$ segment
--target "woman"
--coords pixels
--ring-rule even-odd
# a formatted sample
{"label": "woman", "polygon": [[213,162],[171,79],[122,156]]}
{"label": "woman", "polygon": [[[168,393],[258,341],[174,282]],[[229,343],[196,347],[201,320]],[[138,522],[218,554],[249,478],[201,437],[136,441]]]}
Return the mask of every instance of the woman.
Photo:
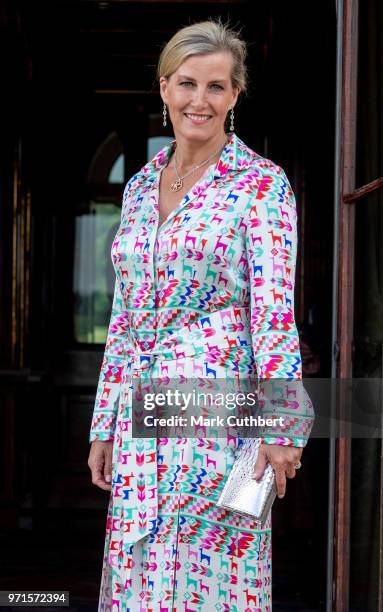
{"label": "woman", "polygon": [[[234,32],[219,22],[207,21],[183,28],[175,34],[162,51],[157,67],[165,121],[170,117],[176,138],[130,179],[124,191],[121,223],[111,250],[116,272],[114,301],[90,434],[92,483],[111,492],[108,515],[99,610],[154,611],[271,610],[271,515],[262,529],[256,521],[218,508],[216,503],[232,465],[239,438],[227,436],[212,444],[205,438],[132,438],[132,383],[135,378],[204,378],[247,377],[255,371],[263,378],[302,378],[299,339],[294,319],[294,277],[297,242],[295,198],[283,169],[249,149],[234,133],[234,109],[240,92],[246,88],[245,45]],[[276,470],[278,495],[283,498],[287,478],[294,478],[309,431],[308,420],[298,426],[295,414],[281,435],[265,434],[254,473],[260,478],[268,460]],[[225,120],[229,114],[230,134],[225,134]]]}

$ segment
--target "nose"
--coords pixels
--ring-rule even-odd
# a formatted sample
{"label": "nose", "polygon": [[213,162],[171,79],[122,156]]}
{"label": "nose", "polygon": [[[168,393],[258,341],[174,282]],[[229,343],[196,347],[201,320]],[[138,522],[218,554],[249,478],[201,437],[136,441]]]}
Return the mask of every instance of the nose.
{"label": "nose", "polygon": [[202,86],[198,87],[196,87],[194,91],[193,102],[193,107],[194,107],[196,111],[204,109],[206,105],[206,89]]}

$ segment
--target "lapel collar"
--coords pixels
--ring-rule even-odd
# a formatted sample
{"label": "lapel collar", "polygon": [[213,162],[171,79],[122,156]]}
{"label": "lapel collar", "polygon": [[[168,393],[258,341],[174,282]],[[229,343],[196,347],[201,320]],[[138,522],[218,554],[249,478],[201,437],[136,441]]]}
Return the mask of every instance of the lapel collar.
{"label": "lapel collar", "polygon": [[[227,173],[231,172],[235,173],[244,169],[250,166],[258,155],[248,147],[244,143],[235,133],[232,133],[221,154],[220,158],[214,168],[214,174],[212,178],[217,179],[223,178]],[[161,171],[166,165],[173,152],[176,141],[174,138],[169,144],[164,147],[141,169],[140,174],[142,179],[147,178],[155,180],[155,175]]]}
{"label": "lapel collar", "polygon": [[[189,191],[168,216],[159,229],[160,232],[174,216],[179,215],[184,206],[204,192],[214,180],[224,180],[229,174],[233,175],[247,168],[254,163],[254,159],[259,156],[247,146],[237,137],[235,133],[232,133],[222,152],[217,164],[209,166],[209,170]],[[140,184],[150,181],[156,184],[156,195],[154,205],[158,216],[158,193],[160,174],[162,170],[167,164],[173,152],[176,141],[175,139],[164,147],[145,165],[139,173],[140,176],[139,181]]]}

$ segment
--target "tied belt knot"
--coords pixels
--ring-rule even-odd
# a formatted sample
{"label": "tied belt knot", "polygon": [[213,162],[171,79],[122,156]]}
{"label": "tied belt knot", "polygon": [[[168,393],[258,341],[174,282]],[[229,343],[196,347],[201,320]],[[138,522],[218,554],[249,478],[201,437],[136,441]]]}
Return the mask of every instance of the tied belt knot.
{"label": "tied belt knot", "polygon": [[135,371],[139,371],[147,369],[153,366],[155,362],[163,359],[162,354],[158,352],[137,352],[135,351],[132,356],[132,369]]}

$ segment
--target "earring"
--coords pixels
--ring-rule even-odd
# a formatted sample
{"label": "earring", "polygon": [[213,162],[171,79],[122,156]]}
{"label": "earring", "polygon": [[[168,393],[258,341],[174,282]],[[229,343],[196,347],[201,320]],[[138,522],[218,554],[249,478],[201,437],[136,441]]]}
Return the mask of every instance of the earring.
{"label": "earring", "polygon": [[163,105],[163,126],[166,127],[167,125],[167,118],[166,120],[167,114],[167,108],[165,102]]}
{"label": "earring", "polygon": [[230,131],[234,131],[234,108],[232,108],[230,114]]}

